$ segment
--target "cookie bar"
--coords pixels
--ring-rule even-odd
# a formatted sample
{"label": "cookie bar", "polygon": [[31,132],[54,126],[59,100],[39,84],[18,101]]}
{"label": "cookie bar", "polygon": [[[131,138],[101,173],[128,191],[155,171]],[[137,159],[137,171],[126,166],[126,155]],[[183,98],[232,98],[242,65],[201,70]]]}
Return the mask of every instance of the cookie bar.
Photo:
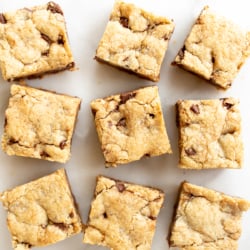
{"label": "cookie bar", "polygon": [[145,156],[157,156],[166,153],[172,153],[171,148],[167,134],[161,108],[160,99],[157,86],[150,86],[133,91],[112,96],[103,99],[99,99],[92,101],[91,106],[95,119],[96,127],[107,167],[114,167],[118,164],[123,164],[138,160]]}
{"label": "cookie bar", "polygon": [[250,54],[250,33],[246,33],[239,27],[229,20],[215,13],[207,6],[206,6],[201,13],[196,22],[193,26],[190,33],[186,39],[184,45],[176,57],[173,63],[188,71],[198,75],[214,84],[218,87],[225,89],[230,87],[237,74],[247,58]]}
{"label": "cookie bar", "polygon": [[180,168],[193,169],[220,168],[240,168],[243,161],[243,144],[241,136],[241,118],[239,108],[239,101],[234,98],[222,98],[224,99],[204,100],[179,100],[176,105],[177,109],[177,121],[179,129]]}
{"label": "cookie bar", "polygon": [[5,122],[4,133],[2,137],[2,149],[9,155],[13,155],[29,157],[64,163],[70,158],[71,143],[77,116],[81,101],[79,98],[50,92],[29,87],[16,85],[11,85],[11,95],[8,107],[5,113]]}
{"label": "cookie bar", "polygon": [[164,199],[164,193],[161,191],[156,189],[107,178],[102,176],[98,176],[97,181],[94,200],[92,202],[88,224],[86,227],[83,242],[85,243],[101,245],[114,250],[127,249],[131,250],[136,249],[150,250],[156,226],[156,220],[162,206]]}
{"label": "cookie bar", "polygon": [[105,31],[96,51],[96,60],[109,64],[155,82],[159,81],[161,65],[167,49],[169,40],[174,30],[174,23],[167,18],[154,15],[139,8],[132,4],[125,3],[120,1],[116,1]]}
{"label": "cookie bar", "polygon": [[82,228],[81,220],[76,207],[75,202],[70,189],[65,170],[64,169],[60,169],[49,175],[23,185],[14,188],[1,193],[0,198],[7,212],[7,224],[12,237],[13,248],[17,250],[27,250],[33,247],[49,245],[65,239],[73,235],[81,232]]}
{"label": "cookie bar", "polygon": [[183,250],[194,250],[209,249],[223,250],[227,249],[234,250],[238,250],[237,242],[241,234],[241,220],[242,212],[247,211],[250,207],[250,202],[243,199],[229,196],[219,192],[185,182],[184,182],[181,187],[178,204],[173,221],[170,237],[169,239],[170,247],[177,247]]}
{"label": "cookie bar", "polygon": [[46,73],[53,73],[67,69],[72,69],[74,65],[73,57],[71,51],[67,34],[64,16],[62,11],[59,5],[53,2],[48,2],[50,3],[40,6],[20,9],[14,12],[9,12],[0,14],[0,68],[4,79],[10,81],[31,77],[39,77]]}

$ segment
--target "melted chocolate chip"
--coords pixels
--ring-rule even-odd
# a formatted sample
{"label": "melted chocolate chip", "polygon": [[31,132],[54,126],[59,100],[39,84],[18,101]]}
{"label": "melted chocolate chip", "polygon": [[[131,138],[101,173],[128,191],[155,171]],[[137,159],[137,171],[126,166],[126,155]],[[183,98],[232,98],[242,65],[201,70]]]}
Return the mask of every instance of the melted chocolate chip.
{"label": "melted chocolate chip", "polygon": [[122,105],[120,104],[125,104],[128,100],[134,98],[136,95],[136,93],[131,92],[129,93],[125,93],[120,95],[120,103],[118,104]]}
{"label": "melted chocolate chip", "polygon": [[57,41],[57,43],[63,45],[64,43],[64,39],[62,35],[59,35]]}
{"label": "melted chocolate chip", "polygon": [[68,229],[68,225],[64,223],[53,223],[53,225],[57,227],[63,231],[66,231]]}
{"label": "melted chocolate chip", "polygon": [[0,23],[5,24],[7,23],[7,21],[5,17],[1,12],[0,15]]}
{"label": "melted chocolate chip", "polygon": [[192,156],[196,154],[197,153],[195,149],[191,147],[191,148],[186,149],[185,151],[188,156]]}
{"label": "melted chocolate chip", "polygon": [[67,140],[64,140],[60,142],[59,146],[61,150],[63,150],[67,144],[67,142],[66,144]]}
{"label": "melted chocolate chip", "polygon": [[223,98],[219,99],[222,101],[223,106],[227,108],[229,110],[233,105],[234,107],[234,104],[227,102],[227,98]]}
{"label": "melted chocolate chip", "polygon": [[108,218],[106,211],[105,213],[104,211],[103,216],[104,218]]}
{"label": "melted chocolate chip", "polygon": [[178,55],[180,58],[181,61],[184,57],[185,51],[186,51],[185,44],[180,50],[178,54]]}
{"label": "melted chocolate chip", "polygon": [[128,28],[129,26],[129,24],[128,26],[129,22],[128,18],[124,17],[120,17],[120,23],[121,23],[123,27]]}
{"label": "melted chocolate chip", "polygon": [[156,220],[156,217],[152,216],[147,217],[152,220]]}
{"label": "melted chocolate chip", "polygon": [[215,63],[215,59],[212,55],[212,59],[211,60],[213,64]]}
{"label": "melted chocolate chip", "polygon": [[41,32],[41,36],[50,46],[53,42],[50,38],[50,37],[42,33]]}
{"label": "melted chocolate chip", "polygon": [[42,151],[40,154],[41,157],[44,158],[50,157],[50,156],[46,151]]}
{"label": "melted chocolate chip", "polygon": [[118,121],[117,126],[123,127],[126,127],[126,119],[124,118],[122,118]]}
{"label": "melted chocolate chip", "polygon": [[74,218],[74,212],[72,212],[69,214],[69,218]]}
{"label": "melted chocolate chip", "polygon": [[151,156],[150,153],[146,153],[145,155],[144,153],[144,157],[150,157]]}
{"label": "melted chocolate chip", "polygon": [[71,69],[75,67],[75,63],[73,62],[72,62],[68,64],[65,69]]}
{"label": "melted chocolate chip", "polygon": [[49,10],[53,13],[57,13],[63,15],[63,12],[59,5],[53,2],[49,2],[48,5],[47,10]]}
{"label": "melted chocolate chip", "polygon": [[122,182],[116,182],[116,186],[118,190],[118,191],[122,193],[124,190],[125,192],[126,187],[125,186]]}
{"label": "melted chocolate chip", "polygon": [[193,104],[190,108],[190,110],[196,114],[200,114],[200,112],[199,105],[197,104]]}
{"label": "melted chocolate chip", "polygon": [[47,50],[43,52],[40,54],[43,56],[48,56],[49,54],[49,50]]}
{"label": "melted chocolate chip", "polygon": [[155,118],[155,114],[151,113],[149,115],[153,120]]}
{"label": "melted chocolate chip", "polygon": [[15,138],[10,138],[8,142],[8,145],[11,145],[16,143],[19,142],[14,139]]}

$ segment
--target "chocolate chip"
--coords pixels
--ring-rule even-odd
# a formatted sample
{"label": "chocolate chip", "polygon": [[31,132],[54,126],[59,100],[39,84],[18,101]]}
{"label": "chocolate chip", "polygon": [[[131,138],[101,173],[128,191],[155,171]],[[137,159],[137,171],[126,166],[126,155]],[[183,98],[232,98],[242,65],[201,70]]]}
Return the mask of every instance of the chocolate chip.
{"label": "chocolate chip", "polygon": [[7,21],[5,17],[1,12],[0,15],[0,23],[5,24],[7,23]]}
{"label": "chocolate chip", "polygon": [[123,27],[128,28],[129,26],[129,24],[128,26],[129,22],[128,18],[124,17],[120,17],[120,23],[121,23]]}
{"label": "chocolate chip", "polygon": [[51,1],[51,2],[48,3],[47,11],[48,10],[49,10],[53,13],[57,13],[63,15],[63,12],[59,5]]}
{"label": "chocolate chip", "polygon": [[63,223],[53,223],[51,224],[57,227],[63,231],[66,231],[67,230],[69,226],[67,224]]}
{"label": "chocolate chip", "polygon": [[190,110],[196,114],[200,114],[200,112],[199,105],[197,104],[193,104],[190,108]]}
{"label": "chocolate chip", "polygon": [[156,217],[152,216],[147,217],[152,220],[156,220]]}
{"label": "chocolate chip", "polygon": [[95,116],[97,112],[97,110],[92,108],[91,110],[94,117],[95,117]]}
{"label": "chocolate chip", "polygon": [[6,127],[8,122],[6,117],[5,116],[4,127]]}
{"label": "chocolate chip", "polygon": [[149,115],[153,120],[155,118],[155,114],[151,113]]}
{"label": "chocolate chip", "polygon": [[75,67],[75,63],[73,62],[72,62],[68,64],[65,69],[70,69]]}
{"label": "chocolate chip", "polygon": [[69,214],[69,218],[74,218],[74,212],[72,212]]}
{"label": "chocolate chip", "polygon": [[57,41],[57,43],[63,45],[64,43],[64,39],[62,35],[59,35]]}
{"label": "chocolate chip", "polygon": [[212,55],[212,59],[211,60],[213,64],[215,63],[215,59]]}
{"label": "chocolate chip", "polygon": [[41,36],[50,46],[53,42],[50,38],[50,37],[42,33],[41,32]]}
{"label": "chocolate chip", "polygon": [[50,156],[46,151],[42,151],[40,154],[41,157],[44,158],[50,157]]}
{"label": "chocolate chip", "polygon": [[191,147],[191,148],[186,149],[185,151],[188,156],[192,156],[196,154],[197,153],[195,149]]}
{"label": "chocolate chip", "polygon": [[144,157],[150,157],[151,156],[150,153],[146,153],[145,155],[144,153]]}
{"label": "chocolate chip", "polygon": [[118,121],[117,126],[123,127],[126,127],[126,119],[124,118],[122,118]]}
{"label": "chocolate chip", "polygon": [[43,56],[48,56],[49,54],[49,50],[47,50],[43,52],[40,54]]}
{"label": "chocolate chip", "polygon": [[185,53],[186,50],[185,46],[185,44],[180,50],[178,54],[178,55],[180,58],[181,61],[184,57]]}
{"label": "chocolate chip", "polygon": [[104,211],[103,216],[104,218],[108,218],[106,211],[105,213]]}
{"label": "chocolate chip", "polygon": [[66,144],[67,140],[64,140],[60,142],[59,146],[61,150],[63,150],[67,144],[67,142]]}
{"label": "chocolate chip", "polygon": [[227,98],[223,98],[219,99],[222,101],[223,106],[227,108],[229,110],[233,105],[234,107],[234,104],[227,102]]}
{"label": "chocolate chip", "polygon": [[125,192],[126,187],[125,186],[122,182],[116,182],[116,186],[118,190],[118,191],[122,193],[124,190]]}
{"label": "chocolate chip", "polygon": [[128,100],[134,98],[136,95],[136,93],[130,92],[129,93],[125,93],[120,95],[120,103],[118,104],[122,105],[120,104],[125,104]]}
{"label": "chocolate chip", "polygon": [[11,145],[17,143],[18,141],[13,138],[10,138],[8,142],[8,145]]}

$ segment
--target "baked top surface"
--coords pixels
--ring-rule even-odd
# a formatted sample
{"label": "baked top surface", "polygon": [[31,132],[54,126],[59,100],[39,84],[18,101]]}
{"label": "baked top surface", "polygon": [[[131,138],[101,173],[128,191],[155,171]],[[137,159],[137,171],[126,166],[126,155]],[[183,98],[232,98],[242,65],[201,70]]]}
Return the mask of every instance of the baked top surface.
{"label": "baked top surface", "polygon": [[19,9],[12,12],[6,12],[1,14],[0,29],[0,70],[1,68],[3,79],[11,81],[15,79],[36,75],[41,75],[47,72],[54,72],[62,70],[65,68],[72,68],[73,64],[73,56],[70,48],[63,11],[60,6],[50,1],[48,4],[41,5],[33,7]]}
{"label": "baked top surface", "polygon": [[81,232],[82,226],[80,218],[74,202],[68,182],[65,170],[64,169],[60,169],[49,175],[6,191],[2,193],[0,198],[7,212],[7,222],[9,230],[12,236],[13,249],[28,249],[33,246],[44,246],[55,243],[73,235]]}
{"label": "baked top surface", "polygon": [[221,98],[223,99],[197,100],[179,100],[176,105],[179,135],[179,144],[180,154],[179,165],[181,168],[192,169],[220,168],[241,168],[243,161],[243,144],[241,132],[241,116],[239,106],[239,100],[235,98]]}
{"label": "baked top surface", "polygon": [[117,164],[128,163],[140,159],[145,156],[155,156],[172,152],[168,138],[163,117],[159,94],[158,93],[158,87],[154,86],[150,86],[133,91],[112,96],[102,99],[97,99],[91,102],[92,111],[94,115],[97,131],[107,166],[116,166]]}
{"label": "baked top surface", "polygon": [[184,43],[183,47],[175,59],[176,64],[210,81],[214,84],[222,88],[226,89],[231,86],[238,72],[250,54],[250,33],[242,29],[231,20],[220,15],[207,6],[203,10],[197,19]]}
{"label": "baked top surface", "polygon": [[167,18],[155,15],[134,5],[119,1],[116,1],[114,5],[110,18],[96,52],[96,58],[110,64],[124,69],[154,81],[159,81],[161,65],[165,55],[168,46],[168,42],[174,29],[174,25],[173,21]]}
{"label": "baked top surface", "polygon": [[152,237],[153,239],[156,224],[156,220],[164,199],[164,195],[162,191],[155,189],[111,179],[102,176],[98,176],[95,192],[95,196],[92,203],[87,226],[85,232],[83,241],[86,243],[106,246],[113,250],[126,249],[130,250],[135,249],[151,249]]}
{"label": "baked top surface", "polygon": [[74,130],[76,120],[81,100],[79,98],[50,92],[24,86],[16,85],[12,85],[8,108],[6,110],[5,129],[2,138],[2,149],[8,154],[49,160],[51,161],[66,162],[70,157],[71,142]]}
{"label": "baked top surface", "polygon": [[241,220],[242,212],[247,211],[250,207],[250,203],[246,200],[226,195],[213,190],[202,187],[185,182],[184,182],[180,190],[180,194],[177,208],[175,216],[174,215],[170,239],[170,245],[174,247],[175,246],[187,250],[212,249],[216,250],[228,249],[237,250],[238,246],[237,242],[241,234]]}

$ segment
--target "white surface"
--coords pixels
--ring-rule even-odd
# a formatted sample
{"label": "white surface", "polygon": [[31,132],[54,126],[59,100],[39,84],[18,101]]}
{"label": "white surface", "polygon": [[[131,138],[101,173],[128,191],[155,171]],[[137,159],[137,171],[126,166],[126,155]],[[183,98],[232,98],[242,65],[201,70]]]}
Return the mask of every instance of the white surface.
{"label": "white surface", "polygon": [[[158,220],[152,250],[169,250],[166,239],[179,184],[184,180],[248,199],[250,200],[250,172],[249,168],[250,158],[250,142],[249,138],[250,124],[249,108],[250,104],[249,92],[250,76],[249,72],[250,60],[243,67],[233,85],[228,91],[222,91],[191,74],[170,65],[181,46],[194,21],[204,6],[209,5],[218,12],[228,17],[250,31],[250,17],[249,12],[250,2],[245,0],[232,1],[224,0],[217,1],[209,0],[137,0],[133,2],[147,10],[174,19],[176,26],[161,71],[161,78],[158,84],[166,123],[174,154],[147,159],[113,169],[105,169],[104,161],[98,140],[89,105],[90,101],[96,98],[131,90],[144,86],[154,85],[150,81],[144,80],[120,71],[109,66],[99,64],[93,60],[97,46],[107,23],[113,4],[113,0],[70,1],[62,0],[56,0],[62,6],[67,22],[68,32],[78,71],[72,72],[63,72],[59,74],[47,76],[40,80],[26,81],[30,85],[82,97],[82,104],[73,140],[71,160],[65,165],[57,163],[19,157],[9,157],[0,150],[0,191],[19,185],[51,173],[62,166],[66,168],[73,190],[80,208],[80,212],[84,223],[86,222],[95,184],[95,177],[100,174],[140,184],[154,186],[162,189],[166,194],[166,198]],[[245,149],[245,159],[243,169],[239,170],[219,170],[185,171],[177,168],[178,160],[178,151],[177,144],[178,136],[175,124],[175,113],[174,104],[179,99],[198,99],[224,97],[229,96],[239,97],[241,101],[241,109],[243,121],[243,130]],[[82,243],[82,233],[69,239],[54,245],[42,248],[48,250],[82,250],[86,249],[90,250],[105,249],[101,247],[87,245]],[[0,210],[0,250],[11,250],[11,240],[6,225],[6,213],[1,205]],[[45,3],[47,1],[9,0],[0,0],[0,12]],[[0,135],[3,131],[4,113],[7,106],[10,84],[0,79]],[[239,244],[239,250],[245,250],[250,249],[250,211],[243,216],[243,229]]]}

